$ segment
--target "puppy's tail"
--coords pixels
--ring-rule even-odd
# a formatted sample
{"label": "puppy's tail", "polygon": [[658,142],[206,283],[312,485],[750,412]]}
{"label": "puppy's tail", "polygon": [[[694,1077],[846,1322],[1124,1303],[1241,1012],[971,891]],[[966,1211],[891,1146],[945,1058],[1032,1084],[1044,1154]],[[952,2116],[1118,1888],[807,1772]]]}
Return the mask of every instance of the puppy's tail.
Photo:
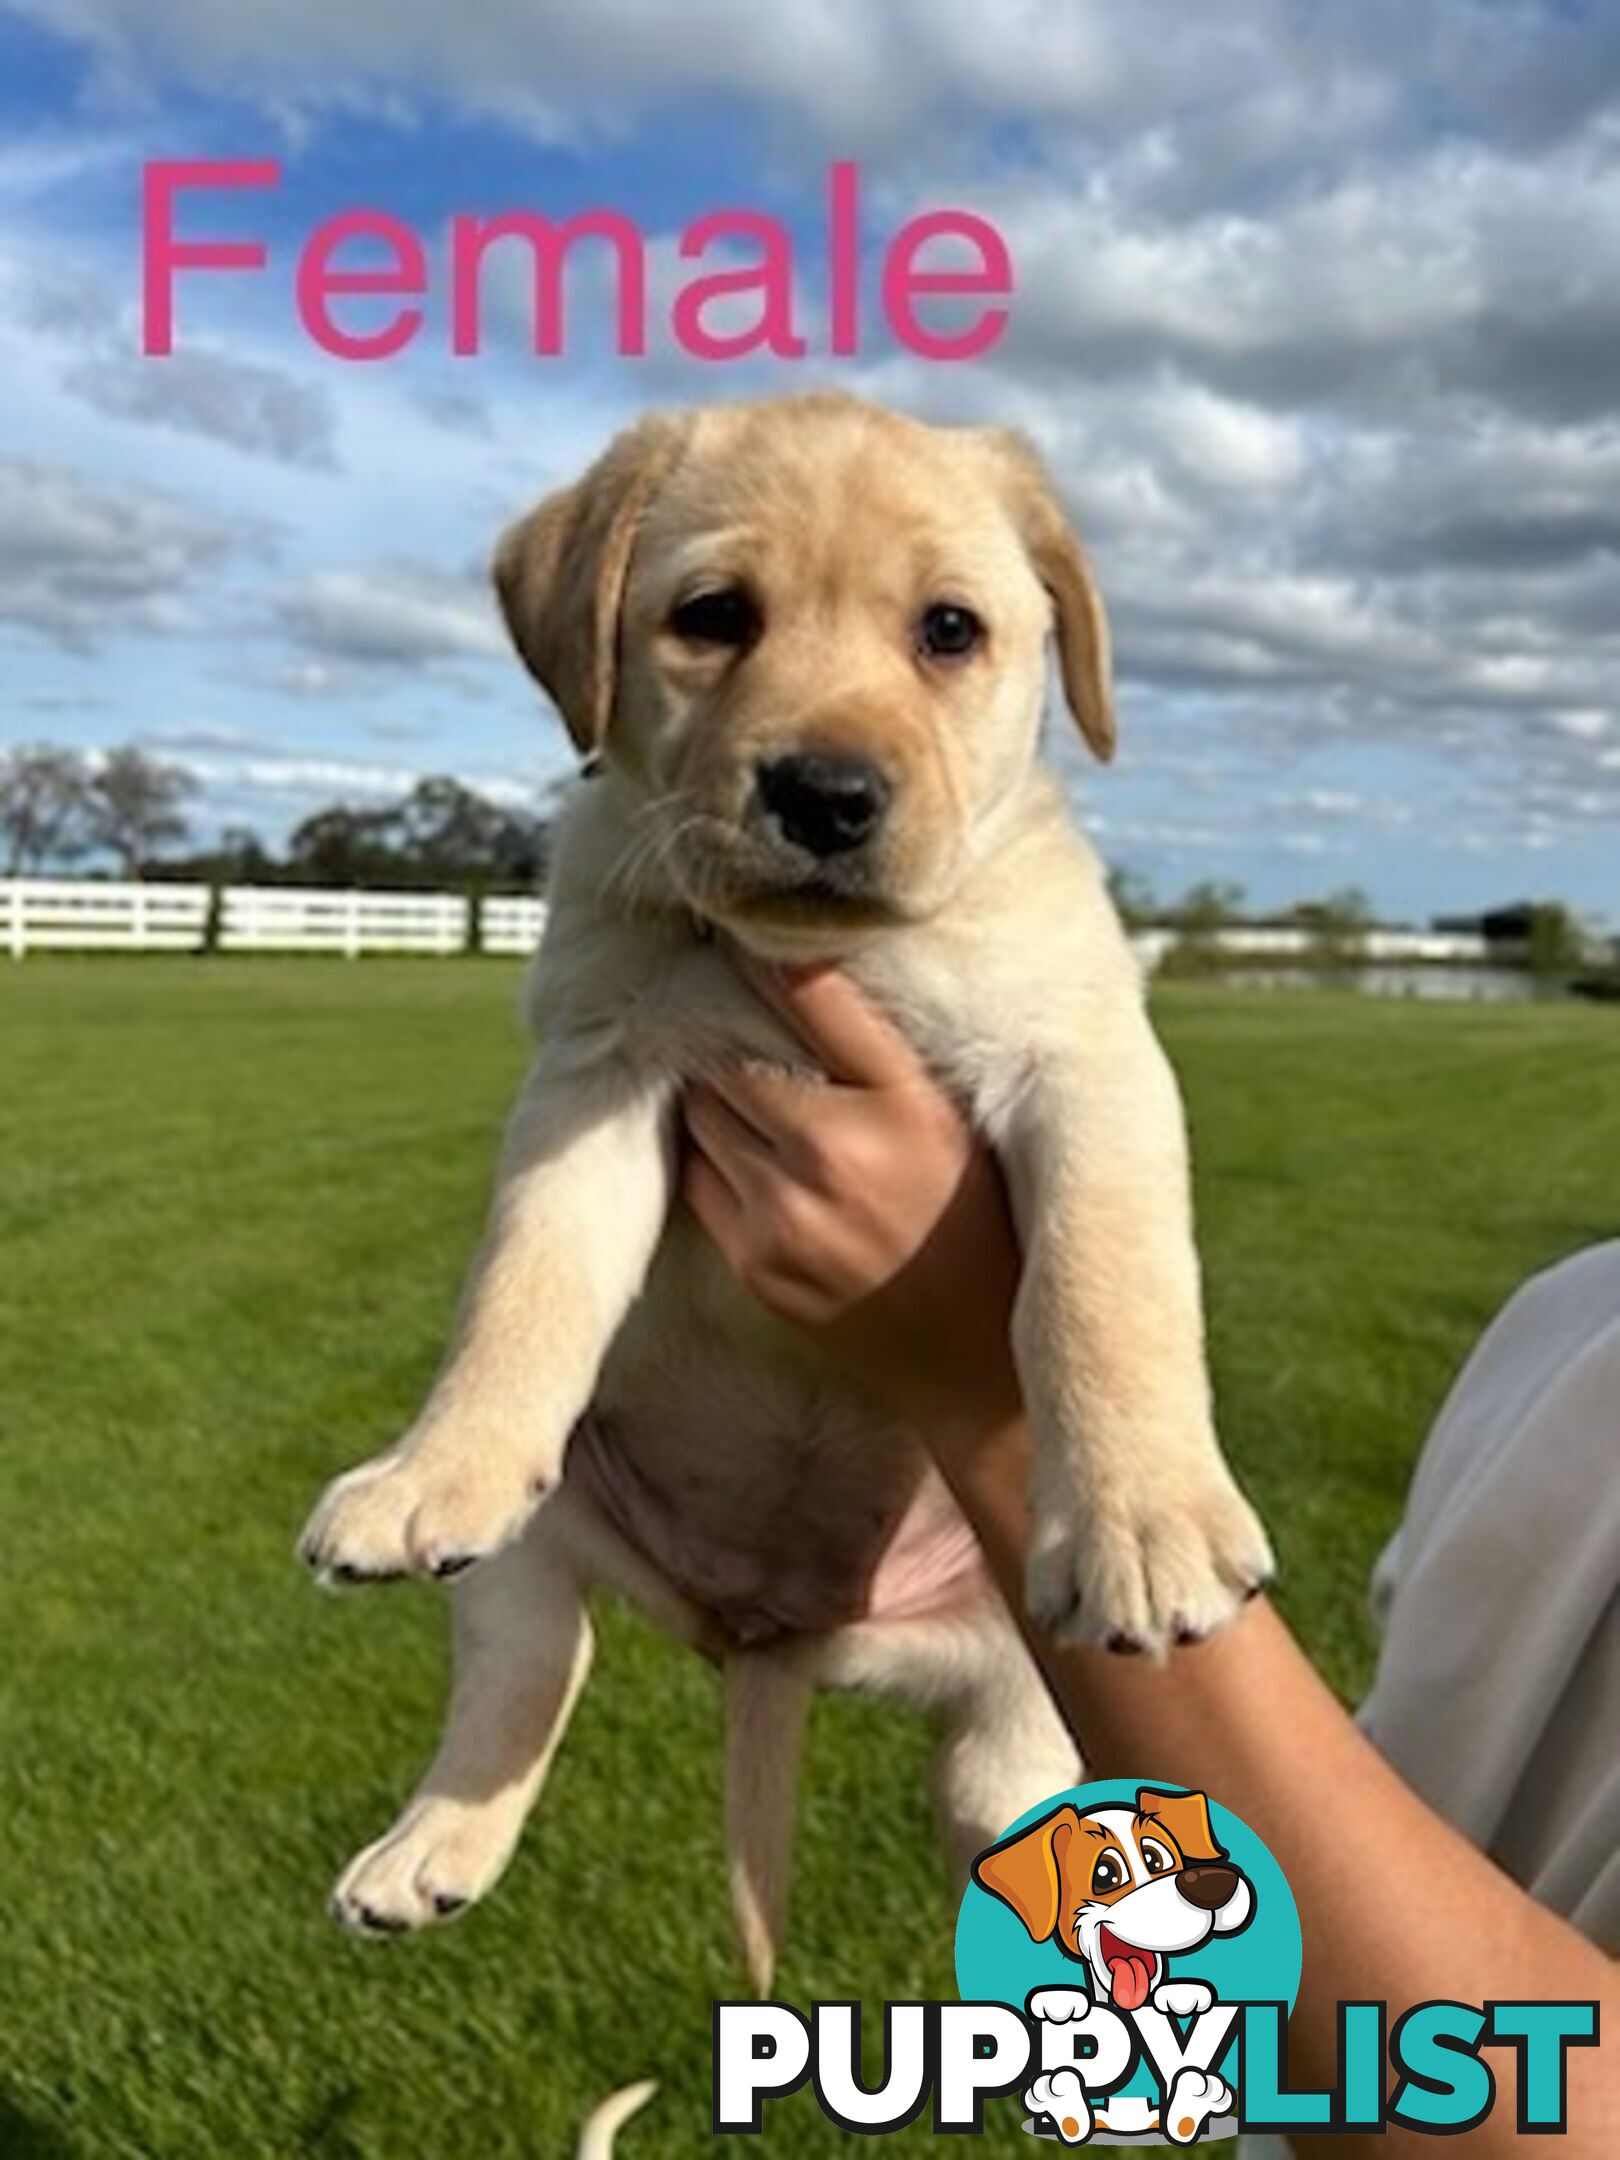
{"label": "puppy's tail", "polygon": [[725,1660],[725,1829],[731,1904],[747,1968],[758,1996],[769,1994],[788,1905],[798,1776],[813,1682],[802,1650],[733,1651]]}
{"label": "puppy's tail", "polygon": [[600,2103],[585,2124],[577,2150],[576,2160],[611,2160],[616,2133],[653,2095],[657,2089],[655,2082],[648,2080],[621,2089]]}

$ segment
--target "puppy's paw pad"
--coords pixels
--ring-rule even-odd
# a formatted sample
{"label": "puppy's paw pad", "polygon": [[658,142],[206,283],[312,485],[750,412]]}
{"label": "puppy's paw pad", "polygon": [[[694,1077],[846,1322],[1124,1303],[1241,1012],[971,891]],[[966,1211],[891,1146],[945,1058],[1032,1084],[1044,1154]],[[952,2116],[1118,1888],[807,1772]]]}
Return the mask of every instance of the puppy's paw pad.
{"label": "puppy's paw pad", "polygon": [[449,1580],[516,1537],[549,1489],[549,1481],[503,1471],[477,1458],[469,1466],[400,1451],[374,1460],[336,1480],[323,1496],[299,1540],[299,1555],[325,1581],[364,1583],[417,1575]]}
{"label": "puppy's paw pad", "polygon": [[1231,1483],[1220,1477],[1189,1499],[1146,1496],[1133,1508],[1114,1495],[1109,1509],[1066,1497],[1060,1507],[1039,1505],[1026,1576],[1026,1599],[1032,1618],[1060,1639],[1088,1643],[1119,1655],[1164,1653],[1174,1644],[1200,1641],[1230,1620],[1253,1586],[1265,1582],[1273,1571],[1270,1550],[1256,1516]]}
{"label": "puppy's paw pad", "polygon": [[328,1904],[333,1917],[350,1932],[360,1935],[400,1934],[447,1921],[465,1911],[491,1888],[509,1860],[522,1819],[495,1804],[474,1808],[461,1803],[432,1798],[414,1803],[387,1834],[357,1855],[342,1875]]}

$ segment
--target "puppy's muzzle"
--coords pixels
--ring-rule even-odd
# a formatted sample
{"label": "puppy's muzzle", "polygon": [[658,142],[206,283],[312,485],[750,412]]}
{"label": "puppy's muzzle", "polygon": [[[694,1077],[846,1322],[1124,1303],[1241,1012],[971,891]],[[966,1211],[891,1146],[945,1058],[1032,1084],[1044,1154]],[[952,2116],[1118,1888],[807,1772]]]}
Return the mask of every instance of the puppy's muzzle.
{"label": "puppy's muzzle", "polygon": [[850,852],[868,843],[881,827],[891,800],[892,786],[884,771],[870,759],[853,755],[801,751],[762,761],[755,772],[758,803],[786,840],[820,860]]}
{"label": "puppy's muzzle", "polygon": [[1217,1864],[1198,1864],[1182,1868],[1175,1877],[1177,1890],[1189,1904],[1206,1911],[1217,1911],[1229,1903],[1237,1888],[1238,1876],[1233,1868]]}

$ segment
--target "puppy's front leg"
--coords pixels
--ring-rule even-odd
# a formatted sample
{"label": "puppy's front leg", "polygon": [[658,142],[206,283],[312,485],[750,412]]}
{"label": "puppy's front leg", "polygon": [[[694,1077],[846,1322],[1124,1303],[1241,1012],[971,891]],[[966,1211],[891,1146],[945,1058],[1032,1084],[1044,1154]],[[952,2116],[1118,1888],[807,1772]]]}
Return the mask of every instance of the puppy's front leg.
{"label": "puppy's front leg", "polygon": [[1006,1159],[1025,1243],[1025,1266],[1014,1317],[1014,1348],[1034,1436],[1033,1537],[1026,1584],[1031,1613],[1061,1633],[1123,1648],[1158,1649],[1219,1626],[1273,1567],[1264,1532],[1224,1462],[1215,1433],[1205,1362],[1199,1270],[1193,1235],[1184,1125],[1175,1081],[1144,1016],[1132,1010],[1072,1058],[1036,1074],[1019,1109]]}
{"label": "puppy's front leg", "polygon": [[452,1349],[418,1422],[395,1447],[336,1481],[322,1498],[300,1541],[301,1555],[322,1574],[346,1580],[383,1579],[409,1573],[449,1576],[512,1540],[558,1480],[569,1433],[589,1403],[605,1353],[643,1279],[665,1220],[672,1188],[671,1083],[613,1059],[571,1067],[562,1048],[542,1048],[510,1121],[490,1225],[466,1288]]}

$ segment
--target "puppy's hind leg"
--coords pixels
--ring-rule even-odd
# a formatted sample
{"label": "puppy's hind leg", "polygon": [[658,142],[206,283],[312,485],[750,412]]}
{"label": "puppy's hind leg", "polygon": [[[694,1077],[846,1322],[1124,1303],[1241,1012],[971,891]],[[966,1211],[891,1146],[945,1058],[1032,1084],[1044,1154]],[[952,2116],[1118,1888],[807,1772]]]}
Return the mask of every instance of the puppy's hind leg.
{"label": "puppy's hind leg", "polygon": [[725,1659],[725,1828],[731,1907],[750,1977],[760,1999],[769,1995],[785,1924],[790,1884],[799,1769],[813,1687],[812,1652],[802,1646],[732,1652]]}
{"label": "puppy's hind leg", "polygon": [[937,1810],[943,1838],[963,1885],[972,1860],[997,1839],[1018,1815],[1079,1781],[1082,1771],[1074,1740],[1059,1717],[1036,1667],[1007,1618],[987,1600],[984,1604],[957,1613],[897,1622],[867,1622],[843,1628],[822,1642],[814,1671],[823,1684],[891,1697],[942,1716],[945,1733],[937,1764]]}
{"label": "puppy's hind leg", "polygon": [[440,1747],[413,1798],[391,1830],[349,1862],[330,1901],[334,1917],[351,1930],[372,1934],[398,1933],[450,1918],[486,1893],[503,1872],[547,1774],[589,1669],[593,1639],[580,1581],[561,1550],[553,1516],[540,1517],[517,1543],[463,1576],[453,1588],[454,1669],[450,1709]]}

